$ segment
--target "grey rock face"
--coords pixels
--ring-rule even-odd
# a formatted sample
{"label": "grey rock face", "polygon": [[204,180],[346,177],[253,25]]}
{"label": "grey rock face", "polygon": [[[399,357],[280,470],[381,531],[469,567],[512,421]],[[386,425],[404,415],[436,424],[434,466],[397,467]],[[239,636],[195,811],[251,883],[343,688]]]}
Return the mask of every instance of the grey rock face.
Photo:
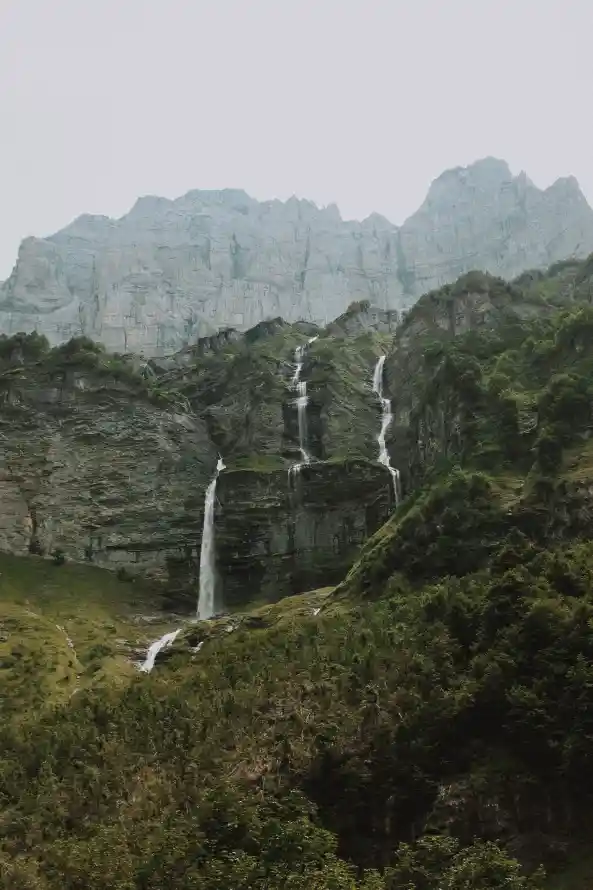
{"label": "grey rock face", "polygon": [[196,563],[203,510],[203,492],[215,465],[216,454],[203,423],[197,417],[155,407],[120,384],[97,379],[92,373],[77,372],[50,375],[30,366],[17,375],[1,375],[0,386],[0,550],[21,554],[62,549],[69,558],[113,569],[120,567],[165,579],[167,559],[184,557]]}
{"label": "grey rock face", "polygon": [[571,256],[581,258],[593,251],[593,213],[573,176],[558,180],[546,190],[540,190],[522,173],[513,178],[506,162],[488,158],[469,166],[447,171],[432,183],[426,200],[417,212],[408,219],[400,231],[401,256],[406,268],[400,267],[400,275],[405,284],[405,292],[416,296],[449,283],[469,271],[478,269],[510,280],[526,269],[544,267]]}
{"label": "grey rock face", "polygon": [[423,206],[399,228],[375,213],[363,222],[343,222],[335,205],[322,209],[305,200],[257,202],[241,190],[193,191],[174,201],[155,197],[143,198],[119,221],[100,216],[82,216],[53,237],[25,239],[10,278],[0,288],[0,332],[39,330],[55,345],[81,333],[103,342],[110,350],[163,356],[230,326],[244,331],[264,319],[280,317],[291,323],[300,319],[324,325],[344,312],[351,302],[367,300],[382,310],[406,309],[421,294],[476,268],[510,278],[526,268],[542,267],[573,254],[580,257],[593,250],[593,213],[573,178],[559,180],[545,192],[536,188],[523,173],[513,179],[506,164],[491,158],[442,174],[432,185]]}
{"label": "grey rock face", "polygon": [[217,546],[219,595],[226,606],[240,606],[259,598],[270,601],[318,587],[337,583],[346,573],[363,542],[386,521],[393,506],[390,480],[384,468],[365,461],[348,461],[338,464],[313,464],[303,469],[291,486],[284,471],[261,474],[239,470],[221,474],[217,520]]}
{"label": "grey rock face", "polygon": [[260,204],[241,191],[192,192],[175,201],[141,199],[124,218],[116,221],[100,217],[83,217],[50,239],[29,239],[22,243],[16,267],[0,293],[0,331],[40,330],[55,344],[82,332],[103,342],[110,350],[141,352],[150,355],[169,353],[225,327],[249,329],[262,320],[279,316],[289,322],[303,319],[326,323],[341,313],[353,299],[371,298],[380,307],[398,303],[402,295],[396,272],[396,229],[367,234],[364,225],[342,222],[336,208],[319,209],[308,201],[268,202]]}

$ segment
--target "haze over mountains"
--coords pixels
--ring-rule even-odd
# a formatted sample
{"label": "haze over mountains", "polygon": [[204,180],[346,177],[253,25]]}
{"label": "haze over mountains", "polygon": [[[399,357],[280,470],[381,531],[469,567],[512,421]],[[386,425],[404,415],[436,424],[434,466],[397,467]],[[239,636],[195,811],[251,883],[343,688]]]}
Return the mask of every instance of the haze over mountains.
{"label": "haze over mountains", "polygon": [[569,256],[584,257],[593,250],[593,213],[573,176],[561,179],[542,191],[523,173],[513,177],[505,161],[487,158],[466,167],[446,171],[432,183],[422,206],[400,228],[375,213],[361,222],[343,221],[335,204],[321,209],[308,200],[258,202],[241,190],[191,191],[176,200],[144,196],[122,219],[84,215],[51,237],[24,239],[12,275],[0,287],[0,332],[40,331],[55,345],[81,333],[104,343],[109,350],[157,355],[170,353],[226,326],[246,330],[264,319],[280,316],[291,323],[302,319],[323,325],[341,314],[352,301],[367,299],[380,308],[405,309],[425,292],[449,282],[473,268],[510,278],[529,268],[544,267]]}

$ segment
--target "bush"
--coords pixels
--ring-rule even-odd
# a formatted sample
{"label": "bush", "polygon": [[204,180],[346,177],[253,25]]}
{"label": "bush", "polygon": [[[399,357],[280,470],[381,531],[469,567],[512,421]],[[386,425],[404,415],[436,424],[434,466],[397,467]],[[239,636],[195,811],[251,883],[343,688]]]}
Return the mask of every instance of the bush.
{"label": "bush", "polygon": [[62,566],[66,561],[66,556],[64,551],[60,548],[56,548],[52,553],[53,561],[55,566]]}
{"label": "bush", "polygon": [[116,576],[119,581],[130,583],[134,581],[134,576],[129,570],[124,567],[117,568]]}
{"label": "bush", "polygon": [[369,310],[371,306],[370,300],[364,299],[365,300],[355,301],[351,302],[348,307],[345,314],[352,315],[360,312],[364,312]]}
{"label": "bush", "polygon": [[5,359],[10,359],[16,351],[20,351],[22,358],[26,361],[35,361],[43,357],[49,350],[49,343],[46,337],[35,332],[30,334],[18,333],[9,337],[5,335],[0,335],[0,358]]}

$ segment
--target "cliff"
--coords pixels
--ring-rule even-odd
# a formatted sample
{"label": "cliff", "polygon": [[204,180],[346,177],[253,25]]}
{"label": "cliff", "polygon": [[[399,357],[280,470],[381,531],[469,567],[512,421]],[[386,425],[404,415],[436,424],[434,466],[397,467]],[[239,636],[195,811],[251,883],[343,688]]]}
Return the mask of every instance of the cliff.
{"label": "cliff", "polygon": [[217,460],[204,423],[197,417],[186,414],[173,400],[165,401],[128,363],[93,348],[91,343],[73,341],[49,353],[29,337],[1,342],[0,383],[2,404],[0,411],[0,486],[2,497],[0,516],[0,548],[15,553],[48,553],[61,549],[71,558],[113,568],[124,567],[164,577],[167,557],[195,547],[201,526],[202,492]]}
{"label": "cliff", "polygon": [[443,174],[432,184],[423,206],[399,228],[375,213],[361,223],[343,221],[336,207],[319,208],[307,200],[257,202],[241,190],[193,191],[175,200],[153,197],[141,198],[127,215],[117,220],[99,216],[83,216],[50,238],[28,238],[22,243],[12,275],[0,288],[0,329],[6,333],[36,330],[45,334],[53,345],[82,334],[104,343],[109,350],[157,355],[169,354],[229,326],[245,331],[262,320],[280,316],[290,323],[302,319],[322,326],[343,312],[351,302],[368,300],[382,310],[400,310],[410,306],[423,292],[451,281],[473,268],[510,278],[527,268],[543,267],[571,255],[582,257],[593,249],[593,213],[573,178],[560,180],[542,192],[523,174],[513,177],[505,163],[491,158]]}
{"label": "cliff", "polygon": [[[530,275],[511,283],[480,273],[470,273],[451,285],[423,296],[397,331],[386,365],[387,392],[392,396],[393,420],[388,442],[393,464],[400,468],[406,498],[402,507],[365,546],[342,589],[373,590],[397,570],[416,580],[472,571],[487,563],[493,542],[514,530],[540,545],[552,546],[574,538],[588,540],[593,533],[591,413],[593,263],[590,258],[583,263],[559,263],[534,287]],[[466,510],[467,526],[459,517]]]}
{"label": "cliff", "polygon": [[[219,605],[234,608],[256,600],[274,601],[310,588],[337,583],[356,558],[362,545],[394,511],[390,474],[379,463],[380,404],[372,389],[373,370],[380,354],[386,354],[385,383],[394,413],[387,439],[393,465],[401,471],[403,492],[413,492],[442,461],[461,461],[470,448],[477,462],[476,417],[517,412],[522,429],[533,429],[534,399],[523,394],[515,406],[510,397],[488,394],[473,404],[477,366],[471,355],[471,336],[484,336],[489,349],[496,349],[498,328],[509,341],[526,339],[525,325],[540,324],[562,309],[591,300],[591,260],[561,262],[546,272],[530,272],[511,283],[476,271],[422,297],[404,318],[360,300],[325,328],[273,318],[245,332],[227,328],[170,357],[145,362],[134,356],[113,355],[83,338],[50,350],[36,334],[0,340],[0,490],[0,548],[16,554],[63,551],[67,558],[158,579],[165,585],[168,605],[190,613],[195,607],[205,491],[220,453],[227,464],[219,479],[215,509]],[[307,449],[314,462],[292,478],[289,470],[301,461],[296,396],[292,383],[296,347],[305,347],[301,378],[307,387]],[[482,451],[505,457],[494,431]]]}
{"label": "cliff", "polygon": [[311,340],[311,327],[272,320],[243,333],[226,330],[169,359],[147,363],[135,357],[110,354],[84,337],[52,349],[36,334],[0,339],[0,549],[17,555],[62,552],[67,559],[154,578],[164,584],[168,604],[189,613],[195,610],[205,490],[221,452],[227,465],[219,480],[215,513],[219,573],[218,602],[226,608],[262,598],[273,601],[343,575],[364,540],[382,524],[392,507],[388,473],[375,463],[379,408],[371,391],[372,365],[392,336],[369,328],[366,309],[357,325],[353,310],[347,319],[365,330],[360,336],[336,338],[321,330],[306,354],[301,378],[309,385],[307,446],[315,462],[292,481],[288,470],[300,460],[298,423],[293,380],[295,348]]}
{"label": "cliff", "polygon": [[[212,443],[223,456],[226,468],[219,476],[215,514],[219,602],[230,608],[260,599],[272,601],[340,579],[366,538],[382,524],[394,507],[389,473],[377,463],[380,406],[372,391],[372,373],[378,355],[388,348],[393,336],[379,318],[371,325],[375,313],[365,307],[352,310],[327,330],[317,329],[316,341],[309,343],[313,329],[276,320],[262,324],[238,337],[225,335],[184,351],[182,361],[162,375],[159,386],[206,423]],[[296,396],[292,383],[296,347],[306,347],[300,379],[307,384],[307,449],[313,461],[294,476],[289,471],[301,461]],[[179,596],[183,596],[183,577],[188,592],[195,571],[189,559],[178,566]],[[363,333],[348,337],[342,330],[346,324]]]}

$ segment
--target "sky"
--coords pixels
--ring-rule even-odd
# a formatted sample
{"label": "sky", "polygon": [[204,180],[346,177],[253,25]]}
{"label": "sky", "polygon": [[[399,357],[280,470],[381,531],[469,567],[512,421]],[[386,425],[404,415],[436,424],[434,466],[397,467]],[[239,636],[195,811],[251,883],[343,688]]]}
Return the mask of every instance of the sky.
{"label": "sky", "polygon": [[446,169],[490,155],[506,159],[514,174],[524,169],[540,188],[561,176],[574,174],[593,205],[593,127],[591,112],[593,2],[585,0],[98,0],[0,0],[0,280],[10,273],[22,237],[50,235],[83,212],[122,216],[142,194],[176,197],[193,188],[242,188],[258,199],[306,197],[321,205],[336,202],[345,218],[362,218],[375,210],[399,224],[421,204],[430,182]]}

